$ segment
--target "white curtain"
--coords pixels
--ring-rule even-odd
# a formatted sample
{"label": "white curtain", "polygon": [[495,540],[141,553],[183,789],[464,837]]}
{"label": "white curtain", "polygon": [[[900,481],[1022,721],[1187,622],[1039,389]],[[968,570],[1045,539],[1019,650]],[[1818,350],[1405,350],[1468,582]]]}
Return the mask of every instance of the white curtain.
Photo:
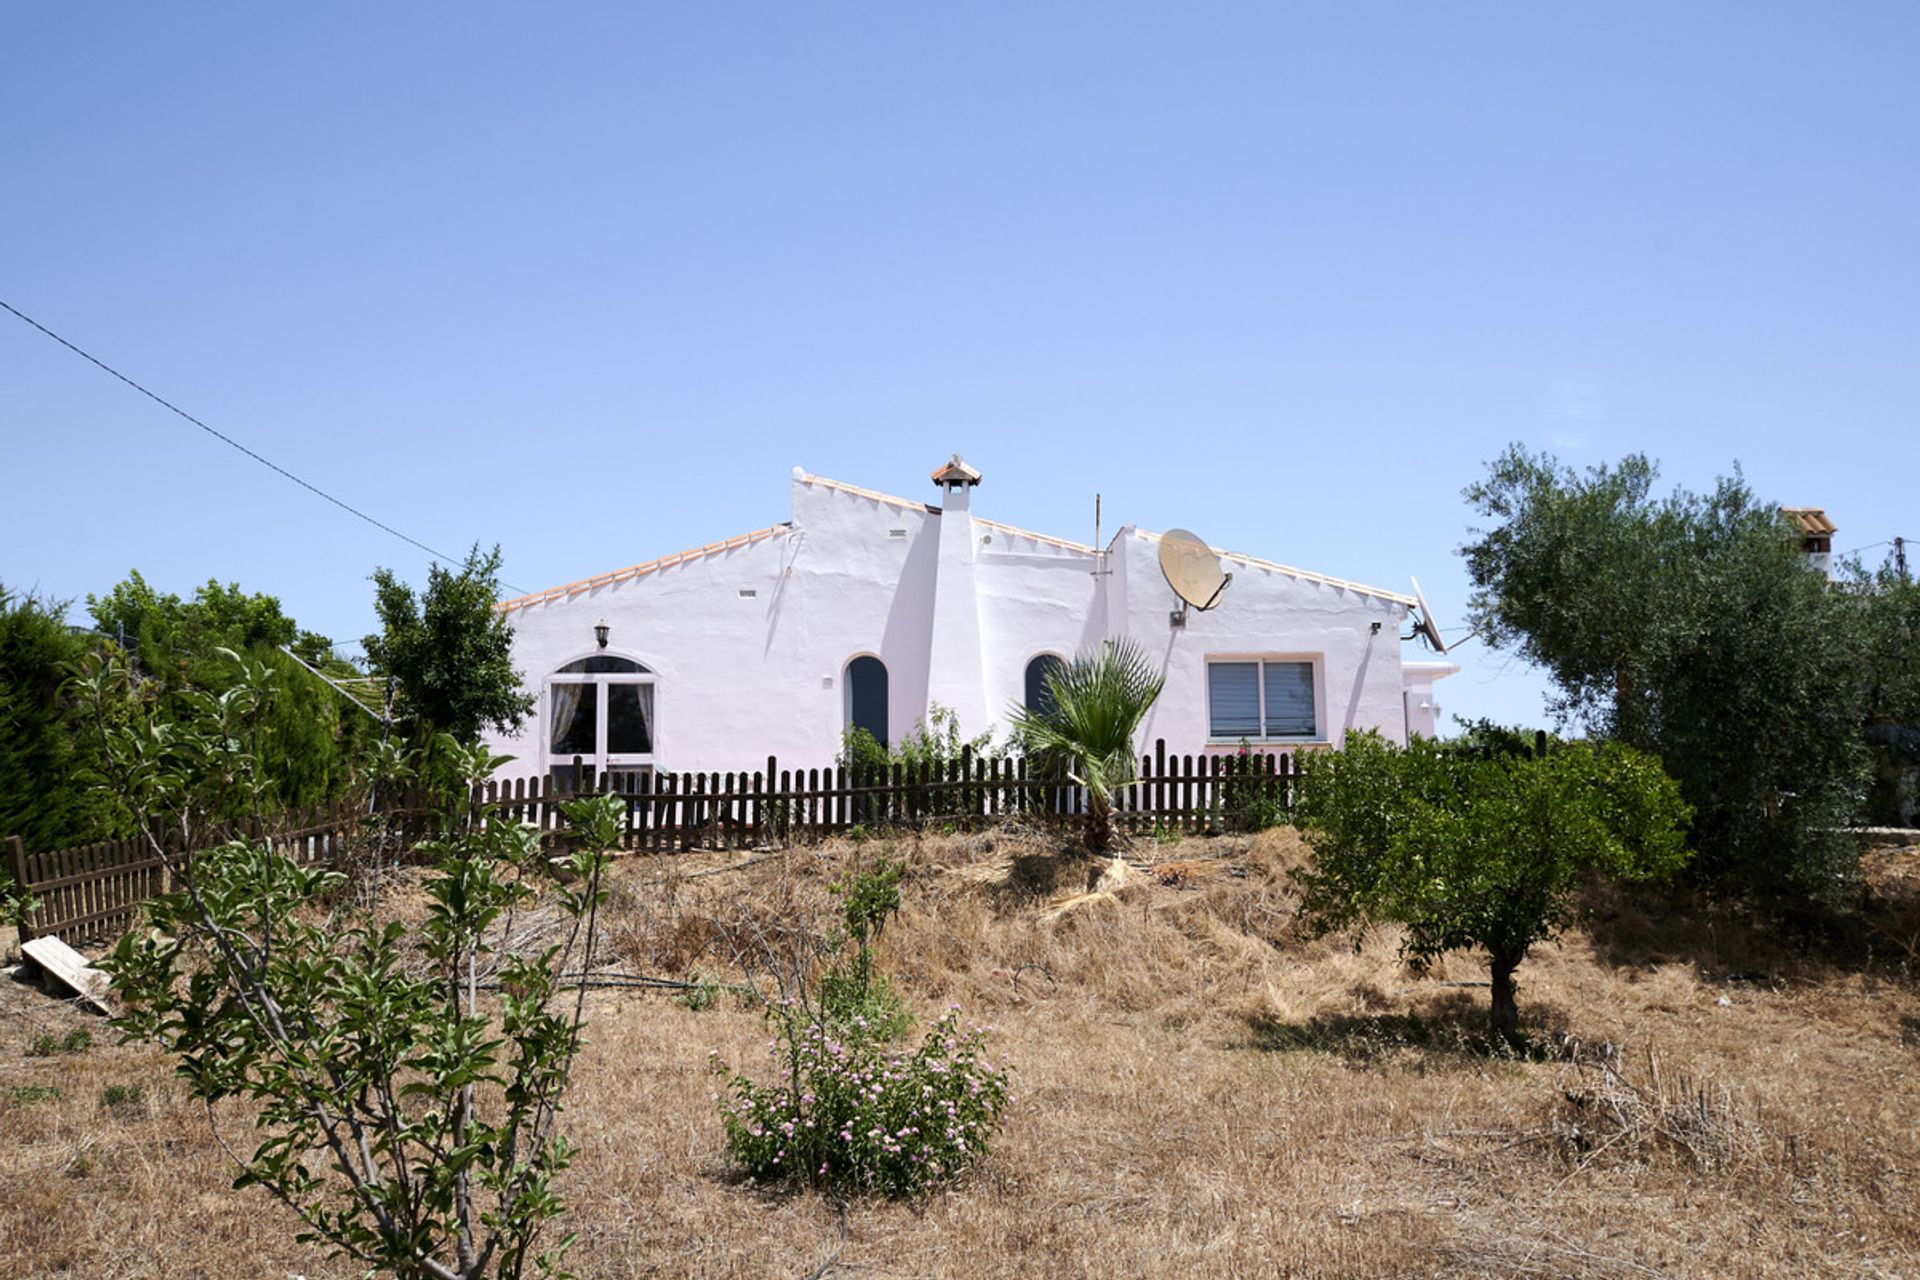
{"label": "white curtain", "polygon": [[551,686],[552,694],[552,721],[549,737],[549,751],[558,751],[570,734],[583,694],[594,690],[592,685],[569,683],[558,683]]}

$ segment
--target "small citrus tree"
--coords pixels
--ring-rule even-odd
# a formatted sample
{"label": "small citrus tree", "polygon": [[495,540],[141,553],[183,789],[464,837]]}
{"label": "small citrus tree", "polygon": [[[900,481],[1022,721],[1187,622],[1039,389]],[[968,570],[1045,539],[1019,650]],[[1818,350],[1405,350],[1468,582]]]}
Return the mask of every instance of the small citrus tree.
{"label": "small citrus tree", "polygon": [[1138,774],[1134,738],[1165,681],[1146,651],[1128,638],[1077,655],[1072,661],[1051,669],[1045,678],[1050,704],[1037,709],[1017,705],[1008,709],[1016,738],[1044,769],[1055,768],[1087,791],[1086,847],[1093,853],[1107,853],[1113,845],[1112,798],[1114,790],[1132,782]]}
{"label": "small citrus tree", "polygon": [[[604,796],[567,807],[575,842],[568,884],[556,884],[536,832],[472,804],[456,806],[442,835],[415,848],[427,865],[425,918],[412,928],[354,904],[340,872],[299,862],[259,840],[215,839],[223,824],[207,822],[212,793],[257,798],[273,785],[260,775],[256,730],[272,684],[265,665],[233,654],[241,679],[221,695],[197,695],[187,718],[103,728],[112,775],[177,889],[148,903],[146,928],[126,935],[103,964],[127,1010],[117,1024],[126,1037],[157,1043],[208,1110],[226,1098],[250,1103],[260,1140],[250,1155],[228,1148],[241,1170],[236,1186],[258,1186],[292,1210],[303,1225],[299,1239],[328,1245],[368,1269],[409,1280],[512,1280],[530,1273],[556,1274],[571,1236],[543,1246],[546,1229],[564,1208],[552,1185],[573,1151],[556,1126],[584,1025],[581,997],[561,997],[562,975],[593,949],[606,850],[617,838],[618,803]],[[499,759],[442,738],[435,756],[463,797],[489,774]],[[551,905],[563,923],[556,939],[526,953],[507,947],[516,914]],[[96,697],[127,677],[105,663],[79,684]]]}
{"label": "small citrus tree", "polygon": [[1304,891],[1302,915],[1320,933],[1380,921],[1405,925],[1402,954],[1418,971],[1451,950],[1484,949],[1490,962],[1492,1031],[1509,1042],[1519,1039],[1514,973],[1534,944],[1551,939],[1574,918],[1576,888],[1595,875],[1624,880],[1662,879],[1681,869],[1688,856],[1681,833],[1690,814],[1675,783],[1652,757],[1615,743],[1570,743],[1539,753],[1484,754],[1419,739],[1403,750],[1371,731],[1349,734],[1343,750],[1307,756],[1294,816],[1315,851],[1314,863],[1298,877]]}

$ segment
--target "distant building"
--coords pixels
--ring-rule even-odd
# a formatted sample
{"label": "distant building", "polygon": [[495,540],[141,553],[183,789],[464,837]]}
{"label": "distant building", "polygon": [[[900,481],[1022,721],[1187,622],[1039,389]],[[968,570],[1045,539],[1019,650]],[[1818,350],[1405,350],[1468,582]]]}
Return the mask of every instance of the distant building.
{"label": "distant building", "polygon": [[1231,552],[1221,554],[1232,581],[1215,608],[1171,617],[1179,605],[1158,565],[1159,534],[1126,525],[1101,549],[991,521],[971,510],[982,475],[956,456],[933,473],[937,506],[793,470],[790,519],[739,536],[501,603],[515,631],[514,659],[537,706],[521,734],[492,743],[518,759],[506,772],[565,774],[576,757],[597,771],[725,770],[757,767],[771,754],[795,766],[827,764],[851,725],[897,743],[936,705],[952,709],[964,735],[1005,730],[1010,705],[1036,705],[1048,666],[1116,637],[1131,636],[1161,663],[1167,682],[1141,733],[1143,749],[1162,737],[1174,752],[1232,752],[1244,741],[1266,749],[1336,745],[1355,727],[1375,728],[1393,740],[1436,731],[1432,683],[1459,669],[1448,662],[1401,662],[1401,629],[1417,601],[1408,596]]}
{"label": "distant building", "polygon": [[1811,507],[1783,508],[1782,512],[1800,531],[1802,549],[1807,553],[1810,564],[1832,578],[1832,536],[1838,528],[1826,515],[1823,508]]}

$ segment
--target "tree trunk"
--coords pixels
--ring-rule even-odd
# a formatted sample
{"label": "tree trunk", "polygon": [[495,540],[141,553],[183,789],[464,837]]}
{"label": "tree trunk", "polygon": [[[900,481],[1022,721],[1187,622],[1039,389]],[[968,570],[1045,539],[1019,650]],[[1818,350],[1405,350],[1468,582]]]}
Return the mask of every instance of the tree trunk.
{"label": "tree trunk", "polygon": [[1520,1041],[1519,1025],[1514,974],[1521,959],[1520,955],[1494,954],[1491,960],[1491,1028],[1494,1037],[1510,1045],[1517,1045]]}
{"label": "tree trunk", "polygon": [[1111,806],[1102,799],[1094,796],[1090,787],[1084,840],[1087,850],[1094,855],[1106,854],[1112,849],[1113,831]]}

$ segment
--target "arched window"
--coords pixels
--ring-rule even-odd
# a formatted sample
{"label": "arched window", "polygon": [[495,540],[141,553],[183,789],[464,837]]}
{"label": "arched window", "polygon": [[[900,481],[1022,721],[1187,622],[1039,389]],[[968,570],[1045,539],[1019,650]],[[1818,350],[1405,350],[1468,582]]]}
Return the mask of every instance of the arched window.
{"label": "arched window", "polygon": [[888,744],[888,674],[884,663],[876,657],[863,654],[849,662],[845,673],[847,723],[849,727],[863,729],[884,747]]}
{"label": "arched window", "polygon": [[558,669],[548,680],[548,755],[550,774],[562,788],[577,789],[588,777],[606,777],[623,786],[652,769],[655,746],[654,676],[646,667],[628,659],[601,654],[571,662]]}
{"label": "arched window", "polygon": [[1024,706],[1030,711],[1043,715],[1052,709],[1053,701],[1048,684],[1048,676],[1065,668],[1063,658],[1053,654],[1041,654],[1032,659],[1026,667]]}

